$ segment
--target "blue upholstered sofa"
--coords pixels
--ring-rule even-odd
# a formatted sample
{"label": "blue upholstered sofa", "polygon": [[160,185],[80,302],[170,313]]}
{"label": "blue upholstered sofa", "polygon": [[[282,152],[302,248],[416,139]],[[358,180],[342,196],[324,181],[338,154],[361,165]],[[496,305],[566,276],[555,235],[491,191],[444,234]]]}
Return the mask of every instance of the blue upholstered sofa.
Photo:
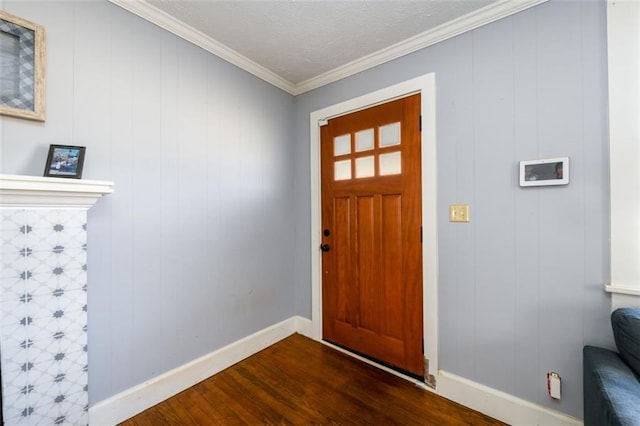
{"label": "blue upholstered sofa", "polygon": [[612,312],[611,321],[616,345],[618,352],[592,346],[585,346],[583,350],[584,400],[584,426],[626,425],[640,426],[640,308],[622,308]]}

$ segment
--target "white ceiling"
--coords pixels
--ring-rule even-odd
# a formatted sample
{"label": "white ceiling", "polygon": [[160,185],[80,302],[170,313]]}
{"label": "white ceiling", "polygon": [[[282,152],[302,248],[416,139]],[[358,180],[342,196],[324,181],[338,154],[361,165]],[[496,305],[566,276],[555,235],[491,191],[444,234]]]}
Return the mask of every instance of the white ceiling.
{"label": "white ceiling", "polygon": [[395,58],[540,3],[547,0],[409,0],[339,1],[331,0],[297,1],[247,0],[243,1],[197,0],[109,0],[165,28],[295,95]]}

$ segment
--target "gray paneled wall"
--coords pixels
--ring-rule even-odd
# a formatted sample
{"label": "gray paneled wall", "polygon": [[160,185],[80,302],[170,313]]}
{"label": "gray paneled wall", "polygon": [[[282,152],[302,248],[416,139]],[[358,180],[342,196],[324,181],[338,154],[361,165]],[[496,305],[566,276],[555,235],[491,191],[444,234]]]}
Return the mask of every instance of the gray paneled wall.
{"label": "gray paneled wall", "polygon": [[[612,345],[608,316],[610,303],[601,286],[609,279],[608,148],[606,137],[606,57],[605,4],[601,1],[551,1],[540,6],[295,98],[106,2],[29,2],[4,0],[4,9],[47,27],[47,122],[39,123],[0,117],[1,173],[41,175],[48,143],[86,144],[85,178],[114,180],[116,193],[97,204],[89,213],[89,330],[90,400],[92,404],[296,313],[311,318],[310,261],[309,112],[430,72],[436,72],[438,153],[440,365],[443,370],[581,418],[581,346],[586,343]],[[563,155],[571,156],[571,183],[566,187],[520,189],[517,184],[517,161]],[[563,400],[558,403],[547,398],[544,374],[552,369],[563,376]],[[446,221],[449,203],[470,203],[471,224],[452,224]]]}
{"label": "gray paneled wall", "polygon": [[[585,343],[612,346],[609,318],[609,299],[602,287],[609,279],[609,220],[605,3],[601,1],[552,1],[296,98],[295,204],[297,225],[295,258],[296,312],[310,318],[309,234],[310,218],[308,123],[309,112],[430,72],[436,72],[437,108],[439,275],[439,360],[441,369],[547,407],[582,418],[582,347]],[[570,156],[571,182],[567,187],[519,188],[517,161],[556,156]],[[546,373],[557,371],[563,377],[563,398],[559,403],[546,396]],[[470,203],[472,221],[468,224],[448,223],[448,204]]]}
{"label": "gray paneled wall", "polygon": [[42,175],[49,143],[87,145],[84,178],[115,181],[115,194],[102,200],[89,214],[89,368],[90,404],[95,403],[282,320],[294,315],[293,258],[293,200],[292,97],[255,77],[105,1],[51,2],[3,1],[4,10],[43,25],[47,32],[47,122],[41,123],[1,117],[1,173]]}

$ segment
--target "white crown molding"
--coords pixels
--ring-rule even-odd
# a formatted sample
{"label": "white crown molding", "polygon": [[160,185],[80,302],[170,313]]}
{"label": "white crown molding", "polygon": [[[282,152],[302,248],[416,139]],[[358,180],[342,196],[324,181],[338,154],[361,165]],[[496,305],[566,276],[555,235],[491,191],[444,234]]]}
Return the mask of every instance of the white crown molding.
{"label": "white crown molding", "polygon": [[192,27],[187,25],[143,0],[109,0],[109,1],[154,24],[194,44],[269,83],[295,96],[374,67],[498,20],[543,3],[549,0],[499,0],[485,7],[374,53],[297,84],[292,83],[269,70]]}
{"label": "white crown molding", "polygon": [[143,0],[108,0],[112,3],[194,44],[230,63],[279,88],[293,95],[295,91],[294,85],[271,71],[188,25]]}
{"label": "white crown molding", "polygon": [[492,4],[405,40],[386,48],[339,67],[313,78],[307,80],[296,85],[294,95],[298,95],[382,64],[456,36],[548,1],[549,0],[500,0]]}
{"label": "white crown molding", "polygon": [[41,207],[52,208],[78,208],[89,209],[98,199],[104,195],[113,193],[113,182],[85,180],[63,178],[41,177],[14,175],[0,175],[0,208],[37,208]]}

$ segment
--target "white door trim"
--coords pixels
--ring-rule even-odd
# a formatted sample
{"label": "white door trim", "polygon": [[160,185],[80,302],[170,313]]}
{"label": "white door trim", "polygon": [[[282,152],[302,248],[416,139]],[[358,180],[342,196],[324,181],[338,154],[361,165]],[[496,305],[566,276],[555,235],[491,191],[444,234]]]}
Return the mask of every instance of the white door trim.
{"label": "white door trim", "polygon": [[422,134],[421,132],[422,198],[423,249],[423,322],[425,357],[429,360],[428,373],[437,378],[438,366],[438,272],[437,205],[436,112],[435,73],[431,73],[310,113],[310,171],[311,193],[311,273],[312,295],[312,339],[322,340],[322,292],[321,253],[320,249],[321,239],[320,146],[320,125],[329,119],[415,93],[421,93]]}

